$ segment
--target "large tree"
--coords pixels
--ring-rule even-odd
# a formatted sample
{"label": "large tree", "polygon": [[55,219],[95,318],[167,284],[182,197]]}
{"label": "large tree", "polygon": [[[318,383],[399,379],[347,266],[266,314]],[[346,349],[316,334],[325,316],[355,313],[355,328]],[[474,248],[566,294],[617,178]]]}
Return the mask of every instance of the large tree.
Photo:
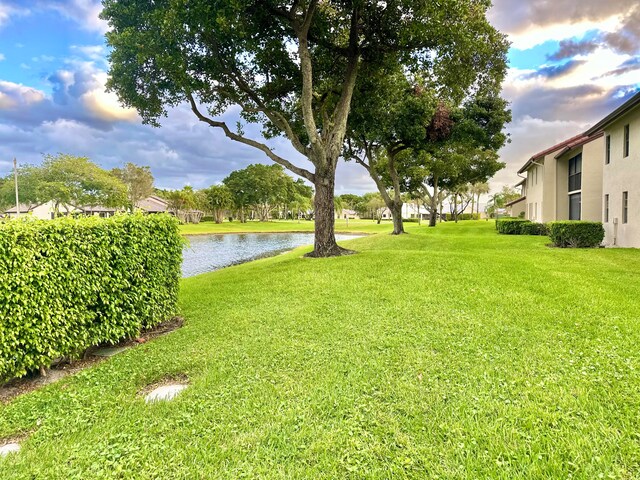
{"label": "large tree", "polygon": [[[371,0],[238,0],[144,1],[104,0],[103,18],[109,22],[108,44],[112,48],[109,86],[127,106],[136,108],[145,122],[157,125],[170,107],[187,102],[198,119],[216,129],[221,129],[228,138],[260,150],[272,160],[313,183],[315,187],[315,241],[312,256],[333,256],[345,252],[335,242],[333,201],[336,166],[342,150],[354,89],[360,68],[364,66],[371,71],[391,65],[401,65],[408,70],[420,70],[437,77],[446,92],[457,95],[461,84],[476,82],[476,74],[468,66],[482,64],[488,76],[495,68],[502,69],[503,57],[496,61],[496,51],[504,52],[505,39],[487,21],[485,15],[491,4],[489,0],[398,0],[382,2]],[[264,137],[284,135],[296,150],[310,161],[312,169],[303,168],[277,153],[263,141],[245,135],[242,128],[232,129],[220,116],[231,107],[239,107],[244,121],[262,124]]]}

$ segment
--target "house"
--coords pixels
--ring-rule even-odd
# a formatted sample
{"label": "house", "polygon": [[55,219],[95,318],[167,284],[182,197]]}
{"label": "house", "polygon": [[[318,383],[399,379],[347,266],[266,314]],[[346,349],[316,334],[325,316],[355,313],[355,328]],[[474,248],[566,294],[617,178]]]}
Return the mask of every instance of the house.
{"label": "house", "polygon": [[515,202],[516,210],[525,207],[525,218],[535,222],[547,222],[559,220],[582,220],[601,221],[602,217],[601,201],[602,189],[604,138],[602,134],[589,135],[580,134],[535,154],[529,159],[518,172],[519,176],[526,175],[523,190],[526,194],[526,198]]}
{"label": "house", "polygon": [[151,196],[136,202],[135,207],[149,214],[167,213],[169,209],[168,206],[168,202],[160,197],[156,196]]}
{"label": "house", "polygon": [[[55,218],[55,204],[52,200],[48,202],[42,203],[20,204],[19,213],[20,211],[20,216],[28,215],[35,218],[43,220],[47,220]],[[60,215],[66,216],[67,215],[81,212],[78,209],[69,205],[60,205],[58,209]],[[4,211],[6,217],[15,218],[18,216],[18,209],[14,206]]]}
{"label": "house", "polygon": [[358,214],[355,210],[349,209],[343,209],[339,211],[336,211],[336,219],[358,219],[360,218]]}
{"label": "house", "polygon": [[79,210],[81,210],[83,215],[88,216],[98,216],[102,218],[106,218],[114,216],[117,212],[123,210],[113,207],[106,207],[98,205],[99,206],[86,206],[78,207]]}
{"label": "house", "polygon": [[601,217],[605,230],[605,244],[610,246],[633,247],[640,248],[640,91],[626,102],[588,130],[585,134],[595,137],[600,135],[604,137],[600,158],[603,166],[602,185],[602,193],[600,200]]}

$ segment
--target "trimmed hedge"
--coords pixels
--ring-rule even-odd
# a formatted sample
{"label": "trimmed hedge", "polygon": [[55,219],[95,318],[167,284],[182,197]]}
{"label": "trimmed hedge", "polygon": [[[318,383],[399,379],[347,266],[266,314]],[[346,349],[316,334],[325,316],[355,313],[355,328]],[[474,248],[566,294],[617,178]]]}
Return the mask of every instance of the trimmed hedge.
{"label": "trimmed hedge", "polygon": [[540,223],[535,223],[525,219],[514,217],[509,217],[507,218],[501,218],[496,221],[496,228],[500,234],[515,235],[548,235],[547,225]]}
{"label": "trimmed hedge", "polygon": [[135,214],[103,219],[95,217],[76,219],[65,218],[41,221],[14,220],[0,226],[0,380],[23,375],[44,366],[48,367],[55,358],[76,356],[90,346],[104,343],[114,343],[137,334],[143,329],[153,326],[175,314],[181,268],[183,240],[179,232],[177,219],[166,215],[148,215]]}
{"label": "trimmed hedge", "polygon": [[602,223],[598,222],[578,221],[558,221],[549,223],[549,236],[555,246],[563,248],[593,248],[599,246],[604,239],[605,233]]}

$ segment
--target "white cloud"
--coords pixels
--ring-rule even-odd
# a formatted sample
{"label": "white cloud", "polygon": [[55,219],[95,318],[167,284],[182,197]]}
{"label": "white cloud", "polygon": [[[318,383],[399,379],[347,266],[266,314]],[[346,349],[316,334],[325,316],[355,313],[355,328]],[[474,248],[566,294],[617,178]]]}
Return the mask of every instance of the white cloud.
{"label": "white cloud", "polygon": [[573,23],[568,21],[553,23],[541,26],[541,25],[532,24],[520,31],[507,34],[512,44],[513,48],[524,50],[529,49],[551,40],[559,41],[564,39],[576,37],[580,38],[588,32],[595,30],[599,30],[603,32],[614,32],[618,30],[621,25],[622,19],[622,15],[613,15],[603,20],[585,20]]}
{"label": "white cloud", "polygon": [[0,80],[0,110],[12,109],[19,106],[23,107],[27,107],[37,103],[41,102],[45,99],[45,95],[43,92],[36,89],[19,84]]}
{"label": "white cloud", "polygon": [[6,58],[4,54],[0,53],[0,61],[4,61]]}
{"label": "white cloud", "polygon": [[108,30],[108,26],[107,22],[100,19],[99,15],[102,10],[102,6],[100,0],[70,0],[66,1],[56,1],[44,5],[54,9],[64,16],[74,21],[83,29],[103,34]]}

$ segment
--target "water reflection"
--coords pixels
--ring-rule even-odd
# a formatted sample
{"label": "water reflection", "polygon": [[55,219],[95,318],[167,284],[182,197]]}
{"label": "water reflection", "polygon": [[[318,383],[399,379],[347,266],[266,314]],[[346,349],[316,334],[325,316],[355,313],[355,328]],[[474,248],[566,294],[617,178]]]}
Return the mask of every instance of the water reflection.
{"label": "water reflection", "polygon": [[[183,255],[182,276],[187,277],[216,270],[224,267],[271,255],[301,246],[313,244],[313,233],[272,233],[254,234],[227,234],[223,235],[217,234],[193,236],[189,237],[189,246],[184,249]],[[357,238],[362,235],[335,234],[337,241]]]}

